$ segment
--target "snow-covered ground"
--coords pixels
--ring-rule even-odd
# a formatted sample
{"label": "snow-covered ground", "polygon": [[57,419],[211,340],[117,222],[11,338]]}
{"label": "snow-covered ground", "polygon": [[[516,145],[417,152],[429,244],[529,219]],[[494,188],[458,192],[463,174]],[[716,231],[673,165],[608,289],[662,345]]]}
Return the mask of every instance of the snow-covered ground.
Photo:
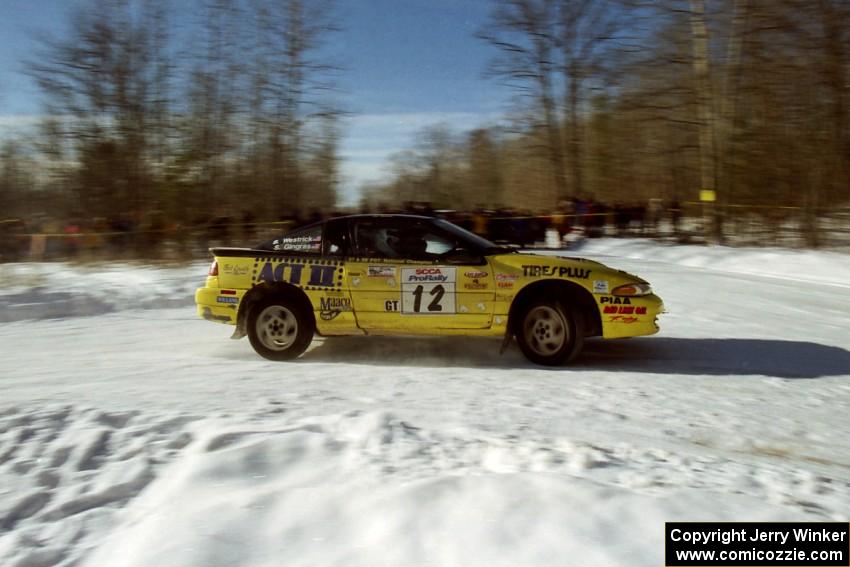
{"label": "snow-covered ground", "polygon": [[499,340],[345,338],[318,340],[300,361],[271,363],[255,355],[246,341],[229,341],[230,329],[195,318],[191,293],[203,280],[206,264],[177,268],[40,264],[0,266],[0,469],[0,565],[178,566],[661,565],[665,520],[848,520],[850,500],[850,256],[833,253],[667,246],[645,241],[609,239],[589,242],[576,252],[638,274],[650,280],[669,308],[658,336],[614,342],[593,340],[575,365],[556,370],[531,366],[515,348],[499,357]]}

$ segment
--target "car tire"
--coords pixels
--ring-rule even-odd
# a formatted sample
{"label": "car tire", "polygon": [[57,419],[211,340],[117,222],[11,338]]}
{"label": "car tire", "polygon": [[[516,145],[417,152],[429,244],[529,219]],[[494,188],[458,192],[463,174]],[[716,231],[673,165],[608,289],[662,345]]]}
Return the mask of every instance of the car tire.
{"label": "car tire", "polygon": [[267,359],[277,361],[292,360],[301,355],[311,343],[315,329],[315,323],[312,315],[301,301],[290,297],[277,295],[261,300],[251,308],[247,321],[247,331],[251,345],[258,354]]}
{"label": "car tire", "polygon": [[572,361],[582,349],[584,340],[584,331],[581,314],[576,310],[561,302],[543,299],[530,302],[521,312],[515,334],[520,348],[528,360],[537,364],[549,366],[559,366]]}

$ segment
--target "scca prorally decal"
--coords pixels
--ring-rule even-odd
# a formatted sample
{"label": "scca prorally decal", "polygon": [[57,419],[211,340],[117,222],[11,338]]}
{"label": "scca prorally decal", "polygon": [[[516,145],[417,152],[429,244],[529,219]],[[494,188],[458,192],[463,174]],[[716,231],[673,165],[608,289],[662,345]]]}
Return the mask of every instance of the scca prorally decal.
{"label": "scca prorally decal", "polygon": [[592,270],[560,266],[550,266],[522,265],[523,270],[525,277],[562,277],[574,279],[589,279]]}
{"label": "scca prorally decal", "polygon": [[402,268],[402,283],[444,283],[456,281],[456,268],[452,267],[438,267],[407,268]]}
{"label": "scca prorally decal", "polygon": [[337,283],[334,278],[338,267],[331,265],[317,265],[293,263],[281,263],[265,262],[257,277],[257,283],[263,281],[268,283],[279,282],[285,282],[295,285],[313,287],[334,287]]}

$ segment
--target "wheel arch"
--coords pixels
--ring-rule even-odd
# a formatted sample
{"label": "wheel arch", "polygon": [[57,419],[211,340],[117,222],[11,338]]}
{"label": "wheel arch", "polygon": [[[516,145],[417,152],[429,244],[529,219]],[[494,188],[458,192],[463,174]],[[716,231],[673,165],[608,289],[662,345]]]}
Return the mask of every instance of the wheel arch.
{"label": "wheel arch", "polygon": [[247,325],[248,315],[252,307],[259,302],[271,296],[278,296],[290,298],[300,303],[311,316],[314,328],[316,328],[315,314],[310,299],[302,289],[289,283],[281,282],[269,283],[265,282],[255,286],[244,295],[240,303],[237,315],[236,329],[232,338],[238,339],[247,335]]}
{"label": "wheel arch", "polygon": [[564,300],[571,306],[576,307],[582,316],[586,337],[602,335],[601,316],[593,295],[588,290],[573,282],[561,280],[542,280],[530,284],[521,289],[511,303],[508,318],[508,330],[512,335],[516,334],[521,312],[535,299],[541,297],[556,297]]}

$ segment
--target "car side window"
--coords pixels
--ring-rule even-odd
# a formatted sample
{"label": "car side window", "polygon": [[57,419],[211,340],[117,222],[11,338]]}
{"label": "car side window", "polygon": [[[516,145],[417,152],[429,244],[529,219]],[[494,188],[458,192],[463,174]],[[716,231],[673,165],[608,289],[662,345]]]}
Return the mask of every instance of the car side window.
{"label": "car side window", "polygon": [[331,256],[340,256],[345,254],[348,247],[347,223],[340,221],[330,221],[325,225],[323,248],[323,254]]}
{"label": "car side window", "polygon": [[429,231],[423,235],[423,239],[425,242],[425,252],[430,255],[439,256],[447,253],[451,251],[456,247],[457,243],[445,235]]}
{"label": "car side window", "polygon": [[355,225],[354,236],[357,248],[357,254],[362,257],[367,257],[397,259],[401,257],[398,247],[398,243],[401,231],[398,227],[379,219],[362,220]]}
{"label": "car side window", "polygon": [[397,220],[370,219],[359,221],[355,227],[355,236],[359,255],[363,257],[371,257],[393,259],[404,259],[430,261],[436,260],[456,247],[456,242],[451,236],[425,223],[415,221],[403,223]]}

